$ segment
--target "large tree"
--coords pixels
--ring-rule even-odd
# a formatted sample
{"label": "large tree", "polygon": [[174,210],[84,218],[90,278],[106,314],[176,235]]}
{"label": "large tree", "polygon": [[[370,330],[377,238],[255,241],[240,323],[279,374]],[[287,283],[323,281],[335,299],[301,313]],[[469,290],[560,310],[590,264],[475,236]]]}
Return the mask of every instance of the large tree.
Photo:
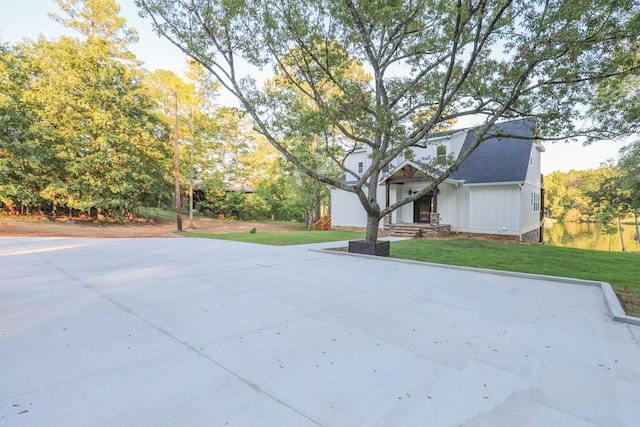
{"label": "large tree", "polygon": [[594,206],[596,221],[602,225],[601,232],[610,235],[619,232],[621,243],[621,250],[626,252],[622,221],[629,212],[631,197],[630,191],[621,185],[622,176],[620,168],[614,167],[600,169],[599,185],[593,190],[586,193],[591,200]]}
{"label": "large tree", "polygon": [[13,46],[0,45],[0,205],[11,212],[18,209],[23,213],[28,211],[33,207],[38,208],[41,200],[40,193],[46,183],[48,175],[46,169],[56,164],[52,161],[54,153],[48,146],[41,144],[39,139],[34,135],[32,125],[39,120],[34,110],[38,103],[29,94],[30,78],[35,73],[24,46]]}
{"label": "large tree", "polygon": [[[209,70],[239,101],[268,141],[302,172],[322,182],[356,194],[368,216],[366,241],[376,241],[380,219],[400,206],[420,198],[446,179],[489,134],[492,125],[503,119],[537,118],[537,134],[541,137],[601,137],[603,128],[584,117],[600,80],[637,71],[637,67],[614,54],[620,47],[636,43],[639,33],[638,0],[561,0],[543,2],[530,0],[406,0],[387,1],[323,0],[296,1],[245,0],[137,0],[140,9],[153,20],[156,30]],[[481,118],[482,125],[474,144],[421,191],[384,208],[376,198],[376,189],[382,171],[394,158],[417,144],[429,144],[429,138],[446,123],[466,117]],[[317,135],[322,140],[326,155],[345,173],[356,176],[356,183],[345,183],[320,172],[296,154],[288,143],[291,132]],[[263,89],[243,69],[244,62],[262,70],[273,68],[278,76],[288,81],[286,92]],[[346,152],[364,145],[372,152],[370,166],[361,173],[347,169],[343,162]],[[352,64],[360,65],[371,77],[370,82],[354,76]]]}

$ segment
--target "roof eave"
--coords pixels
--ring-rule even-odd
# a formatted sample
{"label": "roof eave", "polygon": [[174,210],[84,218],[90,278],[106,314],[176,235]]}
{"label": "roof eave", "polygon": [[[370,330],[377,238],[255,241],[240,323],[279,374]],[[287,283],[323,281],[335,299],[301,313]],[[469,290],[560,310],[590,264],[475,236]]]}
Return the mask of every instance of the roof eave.
{"label": "roof eave", "polygon": [[518,185],[522,185],[526,183],[523,181],[507,181],[505,182],[490,182],[470,183],[466,183],[465,186],[501,186]]}

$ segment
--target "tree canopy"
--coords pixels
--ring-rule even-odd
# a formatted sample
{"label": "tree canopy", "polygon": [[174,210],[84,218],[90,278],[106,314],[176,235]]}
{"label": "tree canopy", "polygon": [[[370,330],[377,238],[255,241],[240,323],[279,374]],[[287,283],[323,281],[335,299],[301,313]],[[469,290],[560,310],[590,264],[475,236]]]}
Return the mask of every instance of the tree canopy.
{"label": "tree canopy", "polygon": [[167,129],[153,112],[153,100],[140,82],[143,73],[134,65],[127,62],[125,38],[116,36],[121,32],[130,35],[135,33],[127,31],[123,20],[117,17],[118,7],[112,0],[58,2],[69,17],[57,19],[67,25],[81,30],[82,38],[64,37],[51,41],[41,38],[34,42],[25,41],[12,48],[5,44],[0,52],[0,109],[4,130],[0,137],[0,200],[6,206],[56,213],[58,206],[70,211],[121,216],[154,199],[166,189],[166,164],[169,158]]}
{"label": "tree canopy", "polygon": [[[491,126],[501,120],[520,118],[536,119],[538,138],[561,139],[580,136],[592,138],[610,137],[612,129],[593,119],[588,112],[601,81],[638,72],[638,63],[616,53],[638,42],[640,20],[637,0],[572,0],[543,2],[522,0],[435,0],[359,1],[350,0],[270,1],[216,0],[208,1],[136,0],[142,11],[152,19],[156,29],[213,74],[223,87],[234,94],[264,137],[303,173],[326,184],[356,194],[368,216],[366,240],[376,241],[380,218],[402,205],[424,196],[452,173],[486,137]],[[417,144],[428,144],[430,136],[447,124],[469,116],[483,124],[475,142],[424,189],[387,207],[381,206],[375,195],[381,172],[395,157]],[[337,168],[356,177],[356,183],[346,183],[319,169],[290,144],[292,135],[315,136],[323,142],[323,156],[333,160]],[[371,165],[360,174],[346,169],[343,156],[361,145],[370,148]],[[258,69],[273,69],[279,85],[261,87],[241,65],[243,61]]]}

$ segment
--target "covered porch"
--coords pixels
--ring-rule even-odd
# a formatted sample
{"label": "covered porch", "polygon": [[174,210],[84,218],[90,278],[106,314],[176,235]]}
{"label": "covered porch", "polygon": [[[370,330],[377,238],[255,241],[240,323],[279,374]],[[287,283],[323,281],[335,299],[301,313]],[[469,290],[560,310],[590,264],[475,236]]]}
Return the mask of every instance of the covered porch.
{"label": "covered porch", "polygon": [[[386,217],[384,222],[385,228],[390,229],[394,226],[407,225],[415,225],[417,229],[438,227],[440,223],[440,216],[438,212],[438,195],[439,191],[437,188],[418,199],[402,206]],[[411,162],[405,162],[404,164],[392,171],[384,181],[386,193],[386,207],[412,195],[421,191],[434,179],[428,175]]]}

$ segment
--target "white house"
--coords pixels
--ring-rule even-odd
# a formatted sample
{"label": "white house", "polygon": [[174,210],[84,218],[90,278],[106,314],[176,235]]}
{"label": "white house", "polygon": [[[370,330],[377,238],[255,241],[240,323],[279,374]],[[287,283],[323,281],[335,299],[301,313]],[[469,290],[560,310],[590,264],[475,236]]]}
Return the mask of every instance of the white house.
{"label": "white house", "polygon": [[[460,232],[511,236],[522,241],[540,241],[541,212],[543,208],[542,176],[540,171],[541,155],[544,149],[540,142],[535,140],[531,122],[522,120],[497,124],[490,129],[488,136],[451,176],[438,186],[436,190],[414,202],[402,205],[380,224],[386,227],[398,224],[439,222],[450,227],[452,233]],[[388,172],[381,177],[378,187],[378,200],[381,205],[387,206],[424,188],[438,172],[431,164],[439,158],[457,157],[477,138],[478,130],[471,128],[451,131],[432,136],[424,147],[414,147],[412,159],[397,158]],[[366,227],[366,213],[354,194],[335,188],[331,188],[331,218],[333,227]],[[366,170],[370,163],[369,149],[363,147],[350,154],[346,160],[346,166],[359,174]],[[347,183],[356,179],[350,175],[342,178]]]}

